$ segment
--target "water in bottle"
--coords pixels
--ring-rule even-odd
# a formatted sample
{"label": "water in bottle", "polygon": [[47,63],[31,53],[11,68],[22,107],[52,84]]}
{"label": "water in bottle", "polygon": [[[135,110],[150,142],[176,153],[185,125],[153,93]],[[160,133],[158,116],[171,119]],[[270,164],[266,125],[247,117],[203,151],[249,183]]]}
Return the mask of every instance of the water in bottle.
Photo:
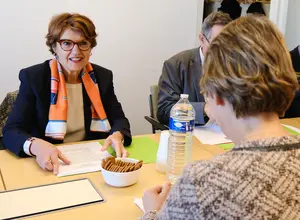
{"label": "water in bottle", "polygon": [[170,119],[169,123],[170,133],[168,148],[167,169],[167,177],[169,181],[173,184],[176,180],[181,174],[185,165],[191,161],[192,147],[192,136],[194,128],[195,115],[195,111],[192,106],[188,99],[188,94],[181,94],[180,99],[172,108],[170,114]]}

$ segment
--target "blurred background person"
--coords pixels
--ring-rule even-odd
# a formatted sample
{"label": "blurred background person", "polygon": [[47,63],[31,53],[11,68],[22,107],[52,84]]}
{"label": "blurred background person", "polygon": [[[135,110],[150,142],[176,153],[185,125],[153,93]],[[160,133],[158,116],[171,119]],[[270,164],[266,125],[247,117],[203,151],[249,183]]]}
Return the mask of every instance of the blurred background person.
{"label": "blurred background person", "polygon": [[232,20],[239,18],[241,15],[242,9],[239,2],[236,0],[223,0],[220,7],[219,6],[218,11],[229,14]]}
{"label": "blurred background person", "polygon": [[[285,116],[283,117],[287,118],[300,117],[300,90],[297,90],[295,94],[295,96],[292,103],[290,107],[286,112]],[[298,82],[300,85],[300,76],[299,78],[300,72],[300,47],[299,45],[291,51],[290,52],[291,57],[294,70],[298,75]]]}
{"label": "blurred background person", "polygon": [[248,8],[246,12],[248,14],[266,15],[266,14],[263,7],[261,2],[254,2],[256,3],[252,3]]}

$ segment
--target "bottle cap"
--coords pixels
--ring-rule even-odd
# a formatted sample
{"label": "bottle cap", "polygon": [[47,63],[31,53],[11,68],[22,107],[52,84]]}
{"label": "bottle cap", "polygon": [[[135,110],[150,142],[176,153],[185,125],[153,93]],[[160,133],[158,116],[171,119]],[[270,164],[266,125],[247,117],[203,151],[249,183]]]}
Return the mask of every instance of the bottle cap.
{"label": "bottle cap", "polygon": [[181,93],[180,98],[184,98],[188,99],[189,95],[187,94],[182,94]]}

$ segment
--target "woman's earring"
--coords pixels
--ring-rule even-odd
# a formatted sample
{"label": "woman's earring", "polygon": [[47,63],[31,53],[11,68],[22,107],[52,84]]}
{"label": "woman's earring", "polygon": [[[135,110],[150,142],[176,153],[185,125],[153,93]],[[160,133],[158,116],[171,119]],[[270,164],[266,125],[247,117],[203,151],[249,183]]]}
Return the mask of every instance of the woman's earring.
{"label": "woman's earring", "polygon": [[92,52],[91,51],[90,56],[92,56]]}

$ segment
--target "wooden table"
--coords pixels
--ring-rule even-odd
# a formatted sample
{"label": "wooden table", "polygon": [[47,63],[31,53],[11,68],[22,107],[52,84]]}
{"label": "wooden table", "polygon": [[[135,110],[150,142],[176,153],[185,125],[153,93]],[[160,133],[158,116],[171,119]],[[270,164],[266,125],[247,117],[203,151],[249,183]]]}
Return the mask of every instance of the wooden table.
{"label": "wooden table", "polygon": [[295,118],[291,119],[293,120],[300,123],[300,118]]}
{"label": "wooden table", "polygon": [[[102,177],[101,172],[97,172],[77,175],[64,177],[57,177],[50,172],[44,171],[38,166],[34,158],[18,158],[10,152],[6,150],[2,150],[0,153],[0,166],[7,190],[58,182],[83,178],[89,178],[98,189],[106,200],[105,203],[91,205],[67,210],[49,213],[46,215],[42,215],[33,217],[30,219],[115,219],[137,219],[142,216],[142,212],[140,210],[133,202],[134,197],[141,197],[145,190],[159,184],[163,184],[167,180],[165,174],[157,171],[156,172],[155,163],[143,165],[141,174],[138,183],[132,186],[124,188],[116,188],[106,185]],[[199,141],[195,137],[192,151],[194,160],[204,160],[212,158],[216,154],[212,152],[207,151]],[[159,134],[147,135],[157,141],[159,140]],[[225,151],[219,150],[219,154]]]}
{"label": "wooden table", "polygon": [[0,170],[0,191],[4,191],[5,189],[4,181],[4,177],[2,176],[1,169]]}
{"label": "wooden table", "polygon": [[[165,182],[166,180],[166,175],[155,170],[155,163],[143,165],[141,174],[138,183],[132,186],[124,188],[116,188],[106,185],[100,172],[89,173],[65,177],[57,177],[50,172],[43,171],[37,164],[34,158],[18,158],[8,151],[4,150],[0,152],[0,167],[7,190],[58,182],[82,178],[89,178],[102,194],[106,201],[105,203],[91,205],[50,213],[33,217],[31,219],[82,219],[135,219],[141,217],[142,213],[139,209],[133,202],[134,197],[141,197],[146,189]],[[193,160],[206,160],[224,152],[225,151],[217,146],[205,145],[202,144],[194,137],[192,150],[193,154]],[[300,120],[287,119],[289,120],[282,120],[282,123],[291,125],[300,128]],[[154,135],[146,135],[157,141],[159,140],[159,134]]]}

